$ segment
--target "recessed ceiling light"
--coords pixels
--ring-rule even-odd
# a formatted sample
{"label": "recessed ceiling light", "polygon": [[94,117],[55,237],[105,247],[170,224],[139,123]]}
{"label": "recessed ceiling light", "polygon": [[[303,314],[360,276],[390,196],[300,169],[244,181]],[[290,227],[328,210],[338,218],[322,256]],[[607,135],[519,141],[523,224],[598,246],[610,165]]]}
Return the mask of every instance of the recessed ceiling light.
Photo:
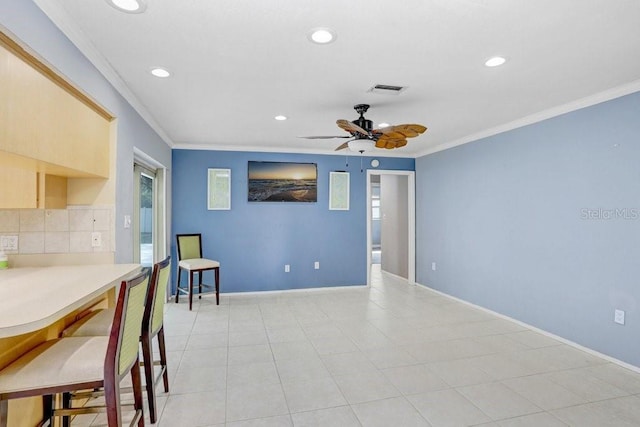
{"label": "recessed ceiling light", "polygon": [[490,67],[494,67],[499,66],[505,63],[506,61],[507,60],[503,57],[497,56],[489,59],[485,62],[485,66]]}
{"label": "recessed ceiling light", "polygon": [[167,70],[166,69],[159,67],[157,67],[150,70],[151,74],[157,77],[162,78],[166,78],[170,76],[172,74]]}
{"label": "recessed ceiling light", "polygon": [[334,31],[328,28],[315,28],[310,32],[308,36],[311,41],[317,44],[327,44],[332,42],[336,40],[336,35]]}
{"label": "recessed ceiling light", "polygon": [[278,115],[274,117],[275,120],[282,121],[287,120],[287,117],[283,115]]}
{"label": "recessed ceiling light", "polygon": [[147,6],[146,4],[146,0],[106,0],[108,4],[121,11],[128,13],[141,13],[145,11]]}
{"label": "recessed ceiling light", "polygon": [[390,126],[390,124],[385,122],[381,123],[379,123],[378,126],[380,128],[385,128]]}

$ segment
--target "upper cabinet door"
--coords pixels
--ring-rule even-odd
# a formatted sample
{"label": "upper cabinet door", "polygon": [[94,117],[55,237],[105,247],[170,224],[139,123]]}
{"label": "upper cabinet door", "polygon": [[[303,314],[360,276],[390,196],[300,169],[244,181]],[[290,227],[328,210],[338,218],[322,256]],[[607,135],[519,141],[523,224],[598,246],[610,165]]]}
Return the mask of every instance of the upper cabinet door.
{"label": "upper cabinet door", "polygon": [[25,52],[15,43],[0,32],[0,128],[0,150],[38,161],[38,170],[48,172],[71,177],[98,177],[107,178],[109,174],[110,133],[112,116],[80,91],[67,82],[45,65]]}

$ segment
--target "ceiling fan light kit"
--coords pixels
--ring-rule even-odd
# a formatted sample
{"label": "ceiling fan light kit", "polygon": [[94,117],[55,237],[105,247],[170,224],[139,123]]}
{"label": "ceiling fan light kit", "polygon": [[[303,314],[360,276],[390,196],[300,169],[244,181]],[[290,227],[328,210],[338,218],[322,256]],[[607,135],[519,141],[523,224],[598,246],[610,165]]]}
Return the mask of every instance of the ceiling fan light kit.
{"label": "ceiling fan light kit", "polygon": [[367,139],[358,139],[347,142],[350,151],[359,152],[361,153],[372,150],[376,147],[374,141]]}

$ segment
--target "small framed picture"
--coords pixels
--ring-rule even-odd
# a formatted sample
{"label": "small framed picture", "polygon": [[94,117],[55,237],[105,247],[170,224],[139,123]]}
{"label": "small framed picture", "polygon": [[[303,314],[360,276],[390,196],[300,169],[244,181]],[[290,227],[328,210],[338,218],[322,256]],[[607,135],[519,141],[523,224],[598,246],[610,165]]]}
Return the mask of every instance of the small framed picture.
{"label": "small framed picture", "polygon": [[231,210],[231,169],[208,168],[208,210]]}
{"label": "small framed picture", "polygon": [[329,199],[329,210],[349,210],[350,184],[350,176],[349,172],[330,172]]}

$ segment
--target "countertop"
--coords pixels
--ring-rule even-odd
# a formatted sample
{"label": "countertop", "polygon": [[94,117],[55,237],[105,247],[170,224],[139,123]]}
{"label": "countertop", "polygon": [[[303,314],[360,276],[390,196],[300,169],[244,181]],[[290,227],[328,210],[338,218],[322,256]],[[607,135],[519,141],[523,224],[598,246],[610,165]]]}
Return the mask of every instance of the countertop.
{"label": "countertop", "polygon": [[141,268],[139,264],[102,264],[96,265],[62,266],[19,268],[0,270],[0,338],[15,336],[35,331],[48,326],[101,295]]}

